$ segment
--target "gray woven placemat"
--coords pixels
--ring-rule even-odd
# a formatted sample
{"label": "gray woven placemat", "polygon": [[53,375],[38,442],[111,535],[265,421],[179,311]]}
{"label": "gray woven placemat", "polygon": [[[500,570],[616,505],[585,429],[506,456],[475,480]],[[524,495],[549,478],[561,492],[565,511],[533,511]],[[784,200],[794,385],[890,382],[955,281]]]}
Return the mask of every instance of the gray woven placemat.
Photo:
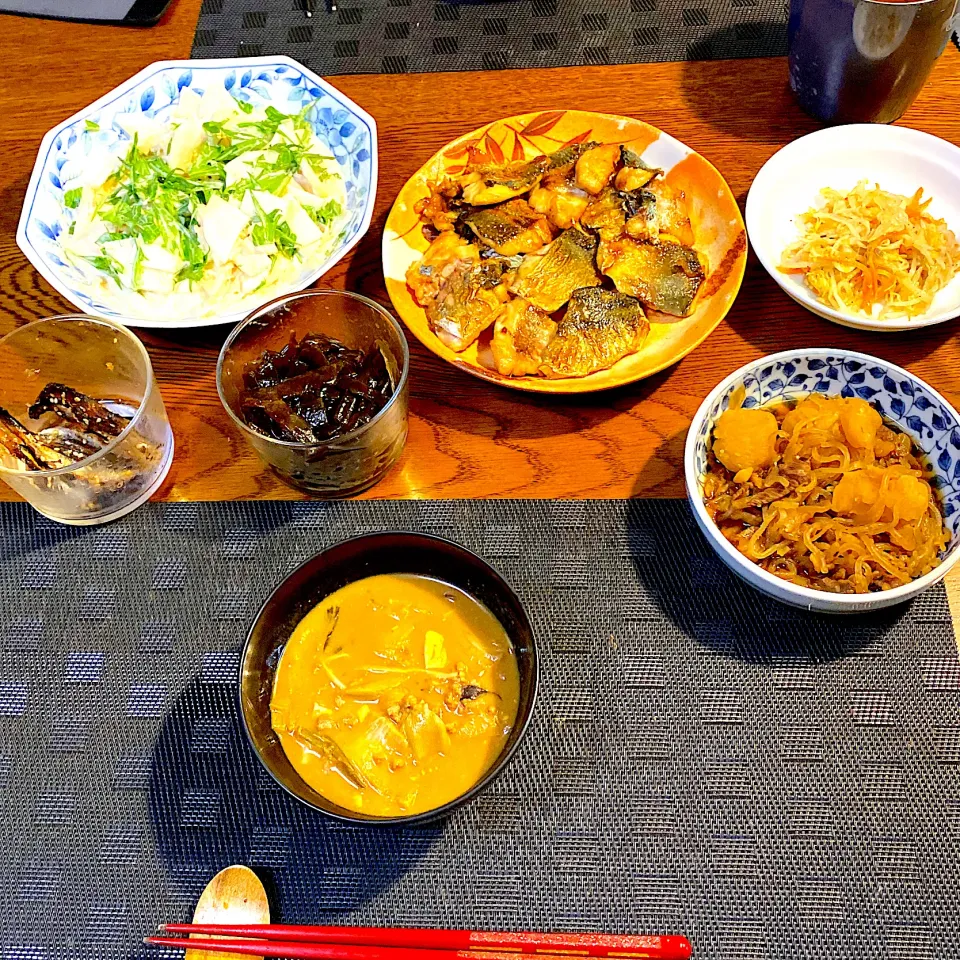
{"label": "gray woven placemat", "polygon": [[[20,505],[0,505],[0,851],[0,955],[6,960],[127,960],[150,956],[138,940],[160,920],[186,918],[205,881],[227,863],[250,863],[267,879],[283,921],[685,932],[699,960],[956,960],[960,955],[960,662],[942,586],[904,608],[855,620],[814,617],[768,602],[736,580],[716,561],[681,501],[440,502],[152,505],[102,530],[55,527]],[[235,702],[238,649],[256,607],[286,572],[321,548],[350,535],[393,527],[450,536],[486,556],[513,583],[529,610],[543,653],[541,700],[529,737],[507,773],[487,795],[442,825],[413,830],[350,829],[335,825],[286,797],[260,769],[241,736]]]}
{"label": "gray woven placemat", "polygon": [[429,72],[630,63],[781,55],[785,53],[787,5],[783,0],[466,0],[338,0],[336,12],[330,12],[325,0],[209,0],[203,2],[191,55],[198,58],[288,54],[320,74]]}

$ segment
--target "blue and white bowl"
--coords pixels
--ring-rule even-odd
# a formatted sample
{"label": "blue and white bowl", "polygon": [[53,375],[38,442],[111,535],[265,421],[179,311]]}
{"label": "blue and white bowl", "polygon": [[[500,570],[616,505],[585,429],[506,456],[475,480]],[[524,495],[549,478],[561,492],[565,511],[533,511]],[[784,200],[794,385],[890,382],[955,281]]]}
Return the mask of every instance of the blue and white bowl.
{"label": "blue and white bowl", "polygon": [[[377,187],[377,136],[375,120],[354,102],[311,71],[287,56],[156,62],[45,134],[27,190],[16,242],[39,273],[66,299],[86,313],[138,327],[196,327],[236,322],[267,301],[311,285],[351,250],[370,227]],[[178,100],[184,87],[200,94],[211,84],[220,84],[236,98],[257,105],[272,105],[286,114],[298,111],[311,100],[317,105],[308,115],[318,136],[327,143],[339,163],[347,194],[346,217],[338,244],[323,263],[306,265],[293,283],[232,303],[228,312],[214,316],[129,319],[97,299],[96,290],[61,256],[58,237],[69,228],[73,213],[64,203],[64,194],[82,171],[85,159],[97,145],[109,147],[130,137],[113,122],[118,115],[138,112],[162,118]]]}
{"label": "blue and white bowl", "polygon": [[[810,610],[837,613],[856,613],[890,606],[913,597],[943,578],[960,557],[960,415],[940,394],[907,370],[866,354],[830,349],[790,350],[762,358],[733,372],[710,393],[695,414],[687,435],[684,462],[687,493],[698,524],[724,563],[749,584],[782,602]],[[727,407],[732,392],[741,385],[746,391],[744,406],[753,407],[779,400],[794,400],[815,392],[828,396],[859,397],[868,401],[886,418],[913,439],[934,470],[933,484],[938,490],[951,539],[941,563],[929,573],[901,587],[870,594],[840,595],[798,586],[768,573],[741,553],[725,538],[708,514],[703,500],[703,484],[707,469],[708,445],[716,420]]]}

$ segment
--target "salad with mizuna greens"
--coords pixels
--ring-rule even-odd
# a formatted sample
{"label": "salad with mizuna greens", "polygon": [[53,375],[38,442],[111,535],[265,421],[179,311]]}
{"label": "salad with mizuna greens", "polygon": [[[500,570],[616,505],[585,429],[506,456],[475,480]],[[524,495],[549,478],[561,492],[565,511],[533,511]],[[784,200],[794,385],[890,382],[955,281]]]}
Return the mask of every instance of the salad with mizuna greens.
{"label": "salad with mizuna greens", "polygon": [[81,175],[66,186],[63,202],[73,210],[73,222],[59,237],[65,256],[84,273],[103,303],[138,318],[209,316],[227,311],[252,294],[267,295],[296,281],[306,266],[323,263],[339,235],[347,198],[338,165],[303,114],[288,115],[271,106],[257,107],[235,99],[222,87],[213,86],[201,96],[186,87],[164,120],[140,114],[122,114],[114,122],[129,136],[114,147],[91,151]]}

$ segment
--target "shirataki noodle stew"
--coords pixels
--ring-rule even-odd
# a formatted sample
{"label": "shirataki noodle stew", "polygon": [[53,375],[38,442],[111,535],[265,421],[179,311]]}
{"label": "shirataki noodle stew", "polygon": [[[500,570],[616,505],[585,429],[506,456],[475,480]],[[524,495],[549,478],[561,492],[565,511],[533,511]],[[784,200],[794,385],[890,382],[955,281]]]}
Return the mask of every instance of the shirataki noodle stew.
{"label": "shirataki noodle stew", "polygon": [[714,428],[703,494],[707,511],[727,539],[744,555],[770,573],[801,586],[843,594],[869,593],[904,585],[936,568],[949,539],[938,499],[928,480],[930,473],[910,437],[886,422],[868,402],[857,398],[826,397],[816,394],[794,402],[779,402],[763,408],[743,408],[744,389],[738,389]]}
{"label": "shirataki noodle stew", "polygon": [[367,577],[339,589],[313,608],[296,627],[281,656],[271,702],[272,725],[290,762],[305,781],[327,799],[346,809],[380,817],[405,816],[435,809],[462,795],[481,779],[500,754],[516,720],[519,698],[519,674],[516,656],[506,632],[495,616],[477,600],[450,584],[419,575],[389,574]]}

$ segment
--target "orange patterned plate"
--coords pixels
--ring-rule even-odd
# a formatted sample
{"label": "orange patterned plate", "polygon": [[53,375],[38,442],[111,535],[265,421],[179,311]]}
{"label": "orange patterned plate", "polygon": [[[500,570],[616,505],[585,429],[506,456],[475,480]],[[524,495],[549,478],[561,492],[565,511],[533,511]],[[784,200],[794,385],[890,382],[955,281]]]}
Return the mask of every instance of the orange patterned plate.
{"label": "orange patterned plate", "polygon": [[[637,119],[570,110],[526,114],[495,121],[451,142],[426,163],[403,187],[387,219],[383,237],[383,266],[387,289],[397,311],[409,329],[430,351],[472,375],[516,389],[548,393],[579,393],[607,389],[648,377],[675,362],[699,345],[717,326],[731,307],[743,278],[746,261],[746,235],[739,209],[726,181],[708,161],[672,137]],[[535,376],[507,377],[496,372],[485,337],[460,354],[448,348],[430,330],[424,310],[414,301],[404,279],[407,270],[428,248],[413,206],[428,194],[427,181],[461,173],[469,157],[484,162],[518,160],[552,152],[563,146],[588,140],[626,144],[650,165],[664,169],[666,181],[686,192],[698,254],[706,260],[708,274],[694,313],[683,320],[651,315],[651,331],[641,351],[622,359],[611,368],[580,378],[550,379]]]}

